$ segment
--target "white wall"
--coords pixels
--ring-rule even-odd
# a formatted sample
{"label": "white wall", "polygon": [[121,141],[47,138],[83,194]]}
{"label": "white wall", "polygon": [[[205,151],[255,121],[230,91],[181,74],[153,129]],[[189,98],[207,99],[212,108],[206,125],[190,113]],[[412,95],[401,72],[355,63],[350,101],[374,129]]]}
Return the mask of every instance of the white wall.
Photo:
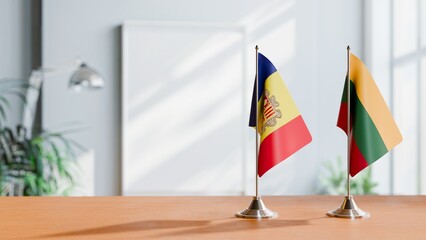
{"label": "white wall", "polygon": [[318,116],[317,135],[317,158],[320,160],[328,160],[335,161],[337,157],[341,157],[346,167],[346,141],[347,137],[342,130],[336,127],[338,112],[344,84],[344,80],[346,73],[346,48],[349,44],[352,52],[356,54],[362,59],[364,54],[363,35],[363,1],[340,1],[328,0],[326,1],[320,1],[319,9],[316,50],[318,55],[316,59],[317,71],[315,75],[318,93],[317,100],[317,112],[315,116]]}
{"label": "white wall", "polygon": [[[70,65],[75,57],[79,56],[102,73],[106,81],[106,88],[98,92],[84,92],[77,94],[66,90],[67,83],[66,74],[44,82],[43,109],[43,123],[45,127],[50,127],[74,120],[84,123],[89,129],[74,135],[74,138],[88,148],[94,150],[95,159],[95,195],[114,195],[120,193],[120,102],[121,60],[120,25],[126,20],[181,21],[192,21],[237,24],[246,26],[249,32],[249,46],[251,51],[255,44],[259,44],[263,53],[273,61],[287,84],[313,136],[313,142],[290,159],[272,170],[261,179],[261,194],[313,194],[317,184],[321,161],[333,158],[337,155],[344,156],[345,148],[345,135],[335,127],[345,72],[346,47],[349,43],[354,51],[362,56],[362,1],[317,0],[249,1],[197,1],[193,0],[175,1],[106,0],[102,1],[88,0],[59,1],[45,0],[43,4],[43,63],[47,66]],[[254,75],[254,61],[250,61],[252,74]],[[250,76],[248,82],[254,80]]]}
{"label": "white wall", "polygon": [[[0,78],[27,79],[29,76],[31,69],[31,45],[30,4],[30,0],[0,0],[0,7]],[[20,122],[22,111],[22,103],[15,98],[11,98],[12,105],[8,115],[8,120],[6,124],[11,127]]]}

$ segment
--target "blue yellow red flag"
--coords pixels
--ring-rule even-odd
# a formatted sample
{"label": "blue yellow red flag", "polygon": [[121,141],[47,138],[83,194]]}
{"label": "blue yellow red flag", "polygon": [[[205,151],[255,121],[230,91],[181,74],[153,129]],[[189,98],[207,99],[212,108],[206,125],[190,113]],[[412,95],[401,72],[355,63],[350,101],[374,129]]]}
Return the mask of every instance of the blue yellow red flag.
{"label": "blue yellow red flag", "polygon": [[256,106],[258,109],[258,125],[257,130],[260,136],[260,141],[258,161],[258,173],[260,177],[273,167],[312,141],[311,135],[286,86],[274,65],[262,54],[258,52],[258,99],[256,99],[255,85],[253,93],[251,111],[250,115],[249,126],[256,127]]}

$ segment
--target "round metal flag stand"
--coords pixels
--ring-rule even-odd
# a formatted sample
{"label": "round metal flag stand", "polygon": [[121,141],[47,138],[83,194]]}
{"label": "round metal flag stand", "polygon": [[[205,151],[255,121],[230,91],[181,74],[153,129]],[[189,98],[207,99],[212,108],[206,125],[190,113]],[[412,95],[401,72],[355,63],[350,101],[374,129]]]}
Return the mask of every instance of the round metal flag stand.
{"label": "round metal flag stand", "polygon": [[350,196],[345,196],[345,198],[340,208],[327,212],[327,215],[332,217],[347,218],[352,218],[350,219],[359,218],[367,218],[371,215],[369,213],[364,211],[357,206],[353,198],[353,196],[349,195]]}
{"label": "round metal flag stand", "polygon": [[272,211],[266,207],[262,200],[260,196],[255,196],[252,201],[249,207],[246,209],[237,213],[236,216],[242,218],[274,218],[278,216],[278,214],[277,213]]}

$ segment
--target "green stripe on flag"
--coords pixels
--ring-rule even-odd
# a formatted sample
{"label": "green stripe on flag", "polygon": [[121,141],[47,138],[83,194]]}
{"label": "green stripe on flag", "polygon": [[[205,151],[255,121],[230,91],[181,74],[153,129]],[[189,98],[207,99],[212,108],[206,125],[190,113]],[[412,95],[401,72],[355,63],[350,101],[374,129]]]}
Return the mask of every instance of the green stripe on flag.
{"label": "green stripe on flag", "polygon": [[[355,91],[351,91],[351,97],[354,101],[352,105],[351,114],[354,118],[353,120],[354,122],[353,137],[359,149],[366,160],[370,165],[388,152],[383,140],[371,118],[362,104],[359,99]],[[351,87],[353,87],[352,80],[351,82]]]}

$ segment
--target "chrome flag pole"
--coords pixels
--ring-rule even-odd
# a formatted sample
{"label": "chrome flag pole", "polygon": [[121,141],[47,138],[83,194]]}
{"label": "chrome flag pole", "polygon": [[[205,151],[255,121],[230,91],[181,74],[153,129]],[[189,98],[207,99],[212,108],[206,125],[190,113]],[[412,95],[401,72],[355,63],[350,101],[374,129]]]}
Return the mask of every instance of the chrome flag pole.
{"label": "chrome flag pole", "polygon": [[[259,219],[264,218],[274,218],[278,216],[278,214],[268,209],[263,202],[259,194],[258,187],[259,176],[258,172],[259,160],[259,136],[258,131],[259,127],[258,124],[259,108],[260,107],[256,106],[256,124],[255,128],[256,140],[256,182],[255,186],[256,190],[252,201],[248,208],[235,214],[236,216],[242,218],[255,218]],[[258,88],[259,90],[258,73],[258,50],[259,48],[257,44],[255,48],[256,52],[256,68],[255,85],[255,89],[256,103],[259,99],[259,95]]]}
{"label": "chrome flag pole", "polygon": [[[255,189],[256,187],[255,196],[257,198],[259,198],[258,189],[258,185],[259,177],[258,173],[259,159],[259,136],[258,131],[259,127],[259,123],[258,119],[259,115],[259,108],[257,105],[256,110],[256,125],[255,129],[256,153],[256,170],[255,174],[256,180]],[[259,48],[257,44],[255,48],[256,52],[256,74],[255,78],[256,86],[255,92],[256,97],[256,101],[258,101],[259,97],[259,93],[258,72],[258,50]]]}
{"label": "chrome flag pole", "polygon": [[350,45],[347,48],[347,106],[348,104],[347,111],[347,194],[345,197],[343,202],[340,207],[334,210],[327,212],[327,215],[331,217],[350,218],[352,219],[357,218],[366,218],[370,216],[370,214],[360,209],[356,204],[353,197],[350,193],[350,175],[351,153],[351,139],[352,135],[351,120],[351,93],[350,62]]}

